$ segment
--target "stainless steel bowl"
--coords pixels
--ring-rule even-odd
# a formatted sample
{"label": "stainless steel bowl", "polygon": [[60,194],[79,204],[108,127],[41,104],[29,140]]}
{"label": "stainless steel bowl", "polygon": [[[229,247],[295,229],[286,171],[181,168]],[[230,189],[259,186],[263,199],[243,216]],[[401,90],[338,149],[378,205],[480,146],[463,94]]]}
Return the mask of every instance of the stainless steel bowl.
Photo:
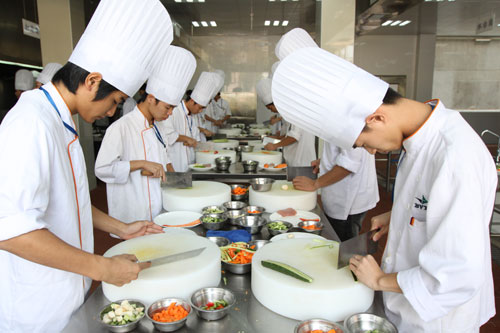
{"label": "stainless steel bowl", "polygon": [[[188,317],[191,312],[191,306],[186,300],[178,298],[165,298],[154,302],[149,306],[146,313],[147,317],[151,320],[155,328],[160,331],[165,332],[171,332],[177,330],[183,326],[184,326]],[[153,313],[163,308],[167,307],[174,302],[183,307],[188,312],[188,316],[187,316],[180,320],[173,322],[162,322],[156,321],[152,319]]]}
{"label": "stainless steel bowl", "polygon": [[[255,206],[251,205],[246,207],[247,214],[251,216],[263,216],[261,215],[265,212],[265,208],[260,206]],[[252,211],[257,211],[260,213],[251,213],[249,212],[254,212]]]}
{"label": "stainless steel bowl", "polygon": [[386,319],[376,315],[367,313],[361,313],[359,314],[355,314],[345,319],[344,326],[352,333],[363,333],[367,331],[377,329],[381,332],[388,333],[397,333],[398,331],[396,327],[392,323]]}
{"label": "stainless steel bowl", "polygon": [[213,212],[209,212],[208,210],[218,209],[219,210],[223,212],[219,213],[214,213],[217,214],[224,214],[227,210],[224,206],[220,205],[210,205],[212,206],[207,206],[202,208],[202,214],[213,214]]}
{"label": "stainless steel bowl", "polygon": [[245,209],[240,209],[236,210],[228,210],[225,214],[227,218],[229,223],[233,225],[236,225],[236,221],[238,218],[246,216],[247,214]]}
{"label": "stainless steel bowl", "polygon": [[210,237],[206,237],[206,238],[214,243],[219,247],[226,246],[230,244],[230,240],[224,237],[214,236]]}
{"label": "stainless steel bowl", "polygon": [[138,301],[134,300],[127,300],[131,305],[134,304],[138,307],[144,308],[142,316],[136,320],[132,322],[122,325],[112,325],[104,323],[102,319],[105,313],[109,312],[111,309],[111,304],[121,304],[122,301],[126,301],[123,299],[108,304],[100,310],[99,315],[99,322],[109,330],[109,331],[118,333],[129,332],[135,329],[138,325],[140,321],[144,316],[146,309],[144,304]]}
{"label": "stainless steel bowl", "polygon": [[257,234],[255,233],[261,232],[260,231],[266,222],[266,220],[260,216],[254,216],[246,215],[248,216],[241,217],[237,219],[236,218],[235,224],[240,227],[241,227],[252,234]]}
{"label": "stainless steel bowl", "polygon": [[250,184],[251,184],[253,190],[260,192],[265,192],[270,191],[274,182],[274,179],[268,178],[254,178],[250,180]]}
{"label": "stainless steel bowl", "polygon": [[[234,201],[240,201],[245,200],[248,196],[248,189],[249,185],[239,184],[232,184],[231,187],[231,200]],[[233,190],[237,188],[238,187],[244,188],[246,189],[246,193],[239,195],[233,194]]]}
{"label": "stainless steel bowl", "polygon": [[[298,223],[298,227],[305,231],[306,232],[316,234],[320,234],[323,229],[323,225],[324,226],[322,222],[312,221],[303,221]],[[310,226],[313,225],[320,229],[313,230],[305,228],[306,226]]]}
{"label": "stainless steel bowl", "polygon": [[[222,228],[226,223],[227,217],[226,219],[226,215],[222,213],[223,214],[204,214],[200,217],[200,221],[201,221],[204,228],[210,230],[218,230]],[[219,222],[205,222],[204,219],[208,218],[208,217],[221,219],[223,221]]]}
{"label": "stainless steel bowl", "polygon": [[231,162],[231,158],[228,156],[220,156],[216,158],[215,157],[215,162],[216,164],[219,163]]}
{"label": "stainless steel bowl", "polygon": [[250,272],[251,270],[251,263],[243,264],[237,264],[222,262],[222,269],[225,270],[229,271],[235,274],[245,274]]}
{"label": "stainless steel bowl", "polygon": [[253,240],[249,242],[248,241],[249,248],[256,251],[258,250],[270,242],[269,240]]}
{"label": "stainless steel bowl", "polygon": [[301,322],[295,326],[294,333],[308,333],[314,330],[321,330],[325,332],[329,330],[334,329],[336,333],[348,333],[348,331],[341,325],[322,319],[310,319]]}
{"label": "stainless steel bowl", "polygon": [[246,207],[247,205],[246,203],[239,201],[232,201],[224,203],[223,204],[222,206],[226,208],[228,211],[233,210],[240,210]]}
{"label": "stainless steel bowl", "polygon": [[[283,221],[271,221],[266,224],[266,228],[270,234],[274,236],[276,235],[285,233],[289,231],[293,226],[293,224],[289,222]],[[279,230],[269,228],[269,224],[273,223],[277,222],[283,224],[286,228],[287,229]]]}
{"label": "stainless steel bowl", "polygon": [[254,146],[248,145],[244,146],[240,146],[242,147],[241,150],[243,152],[253,152]]}
{"label": "stainless steel bowl", "polygon": [[[230,308],[235,304],[236,300],[235,296],[232,292],[226,289],[222,288],[211,287],[209,288],[203,288],[195,291],[191,297],[191,303],[193,308],[198,316],[206,320],[217,320],[222,318],[228,313]],[[219,300],[224,300],[229,304],[222,309],[216,310],[204,310],[201,308],[207,304],[207,303],[216,301]]]}
{"label": "stainless steel bowl", "polygon": [[[244,172],[256,172],[258,167],[259,163],[258,161],[250,160],[246,160],[241,162],[244,170]],[[252,147],[253,149],[253,146]]]}
{"label": "stainless steel bowl", "polygon": [[219,171],[228,171],[229,168],[231,164],[231,161],[229,160],[223,160],[221,161],[216,161],[216,169]]}

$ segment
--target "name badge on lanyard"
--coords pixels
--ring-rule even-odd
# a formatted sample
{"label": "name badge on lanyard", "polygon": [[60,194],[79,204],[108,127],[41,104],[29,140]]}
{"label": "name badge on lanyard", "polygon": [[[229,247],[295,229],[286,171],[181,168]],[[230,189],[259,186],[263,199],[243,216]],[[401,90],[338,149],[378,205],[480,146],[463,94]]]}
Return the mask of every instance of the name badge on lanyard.
{"label": "name badge on lanyard", "polygon": [[184,102],[182,101],[181,100],[181,105],[185,115],[186,121],[188,125],[191,136],[192,138],[193,136],[192,128],[193,122],[193,121],[192,117],[189,117],[187,112],[184,106]]}

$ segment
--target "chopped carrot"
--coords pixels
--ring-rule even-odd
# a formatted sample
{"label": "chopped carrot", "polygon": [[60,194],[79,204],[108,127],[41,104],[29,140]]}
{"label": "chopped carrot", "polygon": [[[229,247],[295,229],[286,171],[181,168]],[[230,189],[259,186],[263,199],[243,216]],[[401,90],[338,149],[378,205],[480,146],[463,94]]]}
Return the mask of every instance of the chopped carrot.
{"label": "chopped carrot", "polygon": [[237,186],[239,187],[236,187],[236,188],[232,190],[232,194],[236,195],[240,195],[245,194],[247,193],[248,189],[241,187]]}
{"label": "chopped carrot", "polygon": [[247,210],[248,214],[259,214],[262,212],[257,210],[252,211],[248,210],[248,212]]}
{"label": "chopped carrot", "polygon": [[264,168],[269,168],[269,164],[267,162],[265,165],[264,163]]}
{"label": "chopped carrot", "polygon": [[317,227],[319,226],[313,225],[308,225],[310,226],[305,226],[302,228],[309,230],[319,230],[322,228]]}
{"label": "chopped carrot", "polygon": [[336,333],[336,330],[335,329],[331,329],[326,333]]}
{"label": "chopped carrot", "polygon": [[188,314],[184,307],[183,307],[175,302],[172,302],[168,307],[158,310],[153,313],[152,319],[156,321],[163,322],[173,322],[178,321],[186,317]]}
{"label": "chopped carrot", "polygon": [[274,167],[275,168],[283,168],[287,167],[287,164],[283,163],[281,164],[279,164]]}

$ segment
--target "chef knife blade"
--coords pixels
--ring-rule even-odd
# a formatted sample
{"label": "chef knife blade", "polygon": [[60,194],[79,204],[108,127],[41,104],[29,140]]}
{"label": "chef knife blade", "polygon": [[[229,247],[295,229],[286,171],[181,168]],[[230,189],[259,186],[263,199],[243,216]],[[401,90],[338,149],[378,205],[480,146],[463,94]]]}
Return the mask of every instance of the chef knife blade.
{"label": "chef knife blade", "polygon": [[353,238],[347,240],[340,243],[339,250],[337,270],[349,265],[349,260],[352,256],[356,255],[360,255],[364,256],[368,254],[372,254],[376,252],[378,247],[378,242],[373,241],[372,237],[380,229],[376,229],[359,235]]}
{"label": "chef knife blade", "polygon": [[287,169],[287,181],[292,181],[295,177],[300,176],[305,176],[312,179],[316,179],[317,178],[317,174],[313,173],[314,168],[312,166],[300,167],[294,167],[288,166]]}
{"label": "chef knife blade", "polygon": [[[192,187],[192,172],[188,171],[189,172],[166,172],[166,181],[161,183],[161,187],[182,188],[187,188]],[[149,171],[142,170],[140,175],[147,176],[152,176],[152,173],[148,172]]]}
{"label": "chef knife blade", "polygon": [[150,260],[138,261],[138,263],[147,262],[151,262],[151,267],[165,264],[182,260],[198,256],[200,254],[204,251],[206,247],[202,247],[204,248],[200,248],[193,250],[183,252],[157,258]]}

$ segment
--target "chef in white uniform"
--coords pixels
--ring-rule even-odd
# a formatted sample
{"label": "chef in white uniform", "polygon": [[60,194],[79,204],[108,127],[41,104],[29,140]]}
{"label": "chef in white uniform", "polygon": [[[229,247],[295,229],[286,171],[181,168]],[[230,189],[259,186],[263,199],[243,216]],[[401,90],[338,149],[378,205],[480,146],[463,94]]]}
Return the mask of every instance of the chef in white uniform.
{"label": "chef in white uniform", "polygon": [[20,98],[21,94],[25,92],[26,91],[33,89],[34,85],[34,78],[32,72],[28,70],[24,69],[21,69],[16,72],[15,77],[15,94],[18,99]]}
{"label": "chef in white uniform", "polygon": [[220,83],[217,88],[215,95],[211,100],[211,101],[204,112],[205,114],[205,119],[207,124],[206,128],[212,132],[217,133],[218,129],[224,127],[232,115],[229,104],[227,101],[222,98],[220,92],[224,86],[225,82],[225,73],[221,70],[215,70],[214,73],[218,75],[220,79]]}
{"label": "chef in white uniform", "polygon": [[[271,131],[273,137],[279,138],[285,134],[284,121],[280,114],[279,113],[273,114],[270,119]],[[277,68],[279,64],[279,61],[278,61],[274,63],[273,64],[271,68],[271,74],[270,78],[272,79],[272,76]]]}
{"label": "chef in white uniform", "polygon": [[35,83],[35,88],[39,88],[43,85],[52,80],[53,77],[57,71],[61,68],[62,68],[62,65],[58,63],[47,63],[47,64],[43,69],[41,73],[38,76]]}
{"label": "chef in white uniform", "polygon": [[216,89],[217,85],[216,73],[202,72],[189,99],[180,103],[173,111],[172,115],[166,120],[158,123],[162,136],[167,138],[169,159],[171,160],[175,171],[184,172],[188,170],[189,164],[194,163],[195,159],[194,147],[195,147],[200,138],[198,124],[194,116],[203,110],[208,104]]}
{"label": "chef in white uniform", "polygon": [[[143,100],[136,106],[134,110],[116,121],[107,129],[96,160],[95,171],[96,176],[106,183],[109,215],[124,222],[131,222],[139,220],[153,220],[161,211],[163,206],[160,182],[165,179],[165,170],[174,171],[167,154],[167,143],[156,126],[156,122],[166,120],[172,113],[173,108],[179,104],[196,68],[196,60],[190,52],[182,48],[174,46],[169,46],[162,61],[149,78]],[[153,177],[141,176],[142,170],[151,173]]]}
{"label": "chef in white uniform", "polygon": [[[269,150],[275,150],[280,147],[284,147],[283,155],[286,162],[289,166],[309,166],[311,162],[316,159],[315,144],[315,136],[291,124],[287,123],[286,135],[277,144],[269,143],[264,146],[264,149]],[[278,111],[273,103],[271,92],[271,80],[267,78],[259,81],[256,88],[258,95],[266,106],[271,112],[277,113]]]}
{"label": "chef in white uniform", "polygon": [[[121,100],[134,93],[145,80],[156,59],[161,59],[156,46],[172,41],[173,36],[170,18],[163,5],[158,0],[102,0],[99,5],[66,65],[58,71],[51,82],[38,89],[26,92],[8,114],[0,127],[0,155],[3,161],[13,161],[0,164],[0,231],[0,332],[57,332],[64,328],[73,312],[82,305],[92,279],[120,286],[137,278],[139,272],[149,265],[136,263],[135,256],[126,254],[107,258],[93,254],[93,227],[117,234],[123,238],[130,238],[150,232],[162,232],[153,223],[144,221],[126,224],[110,217],[91,205],[84,156],[71,115],[79,114],[83,121],[92,122],[101,117],[112,115]],[[134,26],[134,35],[125,32],[130,25]]]}
{"label": "chef in white uniform", "polygon": [[273,99],[287,121],[298,124],[322,138],[344,149],[363,147],[371,153],[403,148],[395,184],[393,211],[372,219],[372,229],[382,228],[374,237],[375,241],[389,231],[388,239],[380,268],[372,256],[352,256],[349,267],[361,282],[375,290],[383,291],[385,313],[401,332],[475,332],[495,314],[495,310],[490,248],[489,226],[495,194],[497,178],[492,157],[479,137],[458,112],[448,109],[438,100],[422,103],[400,97],[386,83],[348,62],[320,48],[303,48],[292,52],[282,61],[273,78]]}

